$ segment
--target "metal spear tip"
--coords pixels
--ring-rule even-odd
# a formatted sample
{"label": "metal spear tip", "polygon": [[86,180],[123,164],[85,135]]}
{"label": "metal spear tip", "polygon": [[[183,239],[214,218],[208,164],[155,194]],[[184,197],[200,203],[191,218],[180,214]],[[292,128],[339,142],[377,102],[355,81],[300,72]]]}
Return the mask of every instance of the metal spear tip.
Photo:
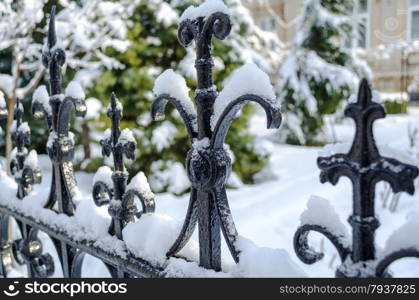
{"label": "metal spear tip", "polygon": [[365,78],[363,78],[359,86],[359,89],[357,102],[364,108],[369,104],[371,103],[372,95],[371,88],[367,79]]}
{"label": "metal spear tip", "polygon": [[49,24],[48,35],[48,46],[50,49],[55,46],[55,45],[57,41],[55,27],[55,23],[56,7],[54,4],[51,9]]}
{"label": "metal spear tip", "polygon": [[119,101],[115,93],[116,92],[112,92],[111,97],[111,107],[112,111],[117,111],[118,109],[118,101]]}
{"label": "metal spear tip", "polygon": [[14,109],[14,118],[17,122],[17,124],[16,129],[17,129],[19,125],[20,125],[22,121],[23,112],[23,107],[21,103],[19,98],[17,98],[16,103]]}
{"label": "metal spear tip", "polygon": [[108,105],[108,109],[107,113],[108,117],[112,118],[115,116],[118,118],[122,118],[122,110],[119,104],[118,98],[114,92],[112,92],[111,95],[111,101],[109,107]]}
{"label": "metal spear tip", "polygon": [[49,67],[51,61],[55,61],[59,66],[63,66],[65,62],[66,56],[64,50],[59,47],[53,51],[51,50],[57,46],[57,37],[55,27],[55,22],[56,8],[54,5],[51,10],[48,32],[47,45],[46,49],[43,49],[42,58],[42,62],[45,67]]}

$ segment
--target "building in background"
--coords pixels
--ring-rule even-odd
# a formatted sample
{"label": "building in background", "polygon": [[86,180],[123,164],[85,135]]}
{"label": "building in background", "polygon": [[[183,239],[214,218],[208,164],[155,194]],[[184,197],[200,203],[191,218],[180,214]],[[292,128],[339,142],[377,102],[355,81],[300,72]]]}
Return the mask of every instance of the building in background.
{"label": "building in background", "polygon": [[[415,92],[419,91],[419,0],[356,0],[354,12],[357,33],[353,34],[352,46],[360,49],[360,54],[366,58],[373,72],[373,82],[374,88],[388,95],[405,98],[408,91],[412,92],[410,96],[417,97]],[[296,33],[305,0],[242,0],[250,10],[257,24],[264,30],[276,33],[288,48]]]}

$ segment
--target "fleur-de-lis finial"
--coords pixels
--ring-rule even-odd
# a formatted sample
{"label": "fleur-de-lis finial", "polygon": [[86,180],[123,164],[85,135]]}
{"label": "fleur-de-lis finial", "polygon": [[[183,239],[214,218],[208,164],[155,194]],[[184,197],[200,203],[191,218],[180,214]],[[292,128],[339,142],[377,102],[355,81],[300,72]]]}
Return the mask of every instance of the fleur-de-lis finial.
{"label": "fleur-de-lis finial", "polygon": [[101,141],[103,155],[108,156],[112,154],[114,162],[115,171],[124,172],[123,159],[124,153],[128,159],[135,160],[135,140],[131,140],[125,144],[118,144],[119,139],[121,135],[120,122],[123,116],[122,109],[122,105],[119,101],[114,93],[112,93],[111,98],[111,102],[108,108],[107,114],[111,121],[111,126],[110,135],[109,139],[105,139]]}
{"label": "fleur-de-lis finial", "polygon": [[212,79],[213,59],[211,53],[211,45],[213,36],[221,40],[228,36],[232,27],[227,7],[220,1],[206,1],[198,7],[190,7],[182,14],[178,32],[178,39],[185,48],[195,41],[196,51],[197,88],[194,100],[196,109],[189,98],[188,91],[185,80],[179,75],[170,70],[165,71],[155,82],[154,92],[157,96],[152,106],[152,115],[154,120],[161,120],[164,116],[164,111],[167,103],[173,104],[181,116],[187,128],[193,146],[187,157],[186,167],[192,187],[190,196],[190,200],[183,227],[177,239],[168,252],[167,256],[175,255],[182,249],[190,238],[197,224],[199,231],[200,257],[200,266],[218,271],[221,270],[221,241],[220,232],[222,231],[230,251],[235,261],[238,262],[240,250],[235,245],[237,233],[231,213],[224,185],[231,171],[231,161],[227,152],[224,148],[224,140],[230,126],[240,108],[249,101],[259,103],[264,108],[268,118],[268,128],[278,128],[281,122],[280,108],[275,99],[274,94],[267,75],[254,66],[244,66],[232,82],[241,81],[254,76],[261,85],[257,86],[248,83],[227,87],[219,95]]}
{"label": "fleur-de-lis finial", "polygon": [[11,246],[13,250],[16,261],[20,266],[25,265],[27,266],[28,277],[43,278],[47,278],[54,274],[55,268],[54,259],[49,253],[45,253],[43,245],[41,241],[38,236],[39,230],[35,228],[26,227],[27,233],[21,238],[14,241]]}
{"label": "fleur-de-lis finial", "polygon": [[66,59],[65,53],[60,42],[57,38],[55,27],[56,6],[53,4],[50,15],[47,41],[43,48],[42,57],[42,61],[44,66],[49,69],[50,81],[50,85],[51,95],[59,95],[61,92],[61,68],[64,64]]}
{"label": "fleur-de-lis finial", "polygon": [[50,133],[47,145],[48,154],[52,162],[53,173],[49,199],[45,205],[46,207],[51,208],[58,202],[58,211],[72,216],[74,210],[73,198],[78,194],[72,161],[74,157],[74,144],[73,135],[70,131],[71,112],[74,106],[76,116],[81,117],[85,117],[87,110],[84,92],[79,84],[74,81],[69,83],[65,90],[65,94],[62,94],[61,80],[61,68],[65,62],[65,54],[60,41],[57,37],[55,29],[55,19],[56,9],[54,5],[51,10],[48,32],[48,36],[42,52],[42,61],[44,65],[49,70],[50,96],[45,86],[40,86],[34,93],[32,103],[32,112],[35,118],[46,117]]}
{"label": "fleur-de-lis finial", "polygon": [[[154,212],[155,207],[154,196],[143,173],[141,172],[135,176],[127,187],[128,174],[125,170],[123,162],[124,156],[129,159],[134,160],[135,158],[136,142],[132,133],[129,129],[120,130],[120,124],[123,114],[123,108],[121,104],[114,93],[112,93],[111,102],[108,107],[107,115],[111,120],[111,128],[105,132],[105,138],[101,140],[102,152],[103,156],[113,156],[114,172],[108,167],[101,167],[96,174],[94,179],[93,194],[93,198],[98,207],[107,204],[109,213],[112,217],[112,223],[109,229],[109,233],[122,239],[122,230],[127,223],[133,221],[135,217],[139,218],[144,213]],[[143,209],[139,211],[134,199],[138,199]]]}
{"label": "fleur-de-lis finial", "polygon": [[[55,17],[56,9],[53,5],[51,11],[47,38],[42,51],[42,62],[49,72],[49,92],[45,86],[41,86],[34,92],[32,102],[32,112],[35,118],[46,118],[49,131],[49,136],[47,144],[47,151],[52,163],[52,177],[49,197],[44,207],[51,209],[57,207],[58,212],[70,216],[74,214],[75,204],[75,200],[79,194],[75,177],[72,161],[74,157],[74,136],[70,130],[71,113],[74,107],[76,117],[85,117],[87,110],[84,92],[81,87],[77,82],[70,82],[66,88],[64,95],[62,92],[61,79],[62,81],[61,68],[65,62],[65,53],[62,45],[56,34],[55,27]],[[60,255],[66,259],[61,261],[63,273],[65,277],[70,277],[73,256],[72,252],[74,249],[64,240],[54,240],[60,247],[61,250]]]}
{"label": "fleur-de-lis finial", "polygon": [[355,161],[362,166],[367,166],[376,161],[380,158],[379,152],[375,143],[372,130],[372,123],[376,120],[385,117],[385,112],[383,106],[372,101],[372,93],[368,81],[365,79],[361,81],[358,94],[357,102],[349,105],[345,111],[345,116],[352,118],[355,122],[357,128],[355,137],[352,146],[348,155],[353,161]]}
{"label": "fleur-de-lis finial", "polygon": [[[296,232],[294,242],[294,247],[298,256],[303,262],[311,264],[321,259],[323,255],[316,252],[308,246],[307,239],[308,233],[313,230],[324,234],[337,248],[343,263],[337,270],[337,276],[344,277],[364,277],[387,276],[385,269],[392,260],[388,260],[384,266],[376,267],[381,264],[377,261],[375,246],[375,231],[380,225],[375,213],[374,201],[375,197],[375,185],[380,181],[387,181],[395,193],[404,191],[410,194],[414,193],[414,180],[418,175],[418,169],[414,166],[402,163],[394,159],[381,156],[375,142],[373,134],[373,122],[378,119],[386,117],[384,109],[380,104],[372,101],[372,93],[368,82],[364,79],[360,84],[357,102],[348,104],[345,110],[345,115],[355,120],[356,130],[354,139],[348,154],[336,154],[329,157],[318,157],[318,165],[321,170],[320,178],[322,183],[329,182],[335,185],[341,176],[346,176],[351,180],[353,187],[353,213],[349,219],[353,231],[351,248],[341,242],[344,237],[333,234],[333,228],[327,228],[323,225],[315,224],[303,224]],[[406,256],[412,256],[412,251],[402,253]],[[353,264],[358,264],[358,268],[352,268]],[[416,257],[419,253],[417,249]]]}
{"label": "fleur-de-lis finial", "polygon": [[12,128],[12,140],[15,146],[12,152],[12,158],[10,164],[10,169],[18,185],[17,197],[21,199],[28,195],[32,190],[34,184],[39,184],[41,181],[41,173],[38,165],[37,154],[35,150],[32,150],[28,155],[28,149],[25,147],[30,144],[30,129],[27,122],[22,122],[22,120],[24,109],[19,99],[18,98],[14,110],[14,122]]}

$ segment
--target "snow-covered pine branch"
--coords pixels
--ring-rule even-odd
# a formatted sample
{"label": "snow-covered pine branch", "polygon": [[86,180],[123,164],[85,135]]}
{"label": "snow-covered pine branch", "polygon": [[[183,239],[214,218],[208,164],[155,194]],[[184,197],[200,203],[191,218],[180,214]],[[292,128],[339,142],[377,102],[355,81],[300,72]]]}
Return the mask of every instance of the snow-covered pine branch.
{"label": "snow-covered pine branch", "polygon": [[360,77],[370,77],[371,72],[367,64],[356,56],[354,50],[348,41],[350,37],[352,23],[351,16],[351,1],[332,1],[306,0],[296,35],[288,55],[282,65],[280,71],[280,77],[277,87],[279,98],[284,101],[283,110],[287,120],[285,125],[288,142],[303,144],[316,142],[323,125],[323,115],[335,113],[343,100],[347,99],[355,90]]}
{"label": "snow-covered pine branch", "polygon": [[[129,17],[139,1],[124,0],[116,2],[112,1],[90,0],[74,1],[60,0],[59,4],[62,8],[56,17],[57,45],[65,50],[67,58],[65,67],[69,67],[76,70],[75,80],[81,83],[84,87],[88,87],[101,73],[104,68],[118,68],[122,66],[116,59],[107,56],[104,52],[106,47],[112,47],[118,51],[123,51],[130,45],[126,37]],[[10,71],[0,74],[0,89],[5,95],[8,103],[9,113],[6,132],[10,134],[10,129],[13,118],[13,107],[17,98],[23,99],[31,93],[38,84],[46,72],[41,60],[42,52],[46,48],[35,39],[35,33],[40,32],[44,34],[46,41],[47,24],[42,29],[41,22],[45,17],[43,13],[47,0],[26,0],[18,1],[6,0],[0,2],[0,52],[7,50],[11,53],[11,67]],[[6,156],[10,157],[11,141],[9,134],[6,137]],[[31,76],[28,83],[22,80],[22,76]]]}

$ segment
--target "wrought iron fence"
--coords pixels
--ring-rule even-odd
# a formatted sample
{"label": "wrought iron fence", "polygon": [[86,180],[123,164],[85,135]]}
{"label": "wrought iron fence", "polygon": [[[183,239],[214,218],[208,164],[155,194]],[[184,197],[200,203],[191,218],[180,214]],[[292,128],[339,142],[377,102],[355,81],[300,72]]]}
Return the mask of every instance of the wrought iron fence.
{"label": "wrought iron fence", "polygon": [[[22,120],[23,108],[19,100],[15,107],[13,137],[15,147],[10,168],[17,184],[16,198],[6,203],[0,203],[0,275],[6,277],[10,275],[10,271],[17,266],[26,267],[28,277],[50,277],[57,267],[61,266],[64,277],[81,277],[83,262],[87,253],[104,262],[112,277],[155,277],[165,276],[164,268],[134,255],[128,251],[117,253],[91,239],[75,236],[60,220],[73,216],[77,195],[76,182],[72,162],[74,155],[74,138],[70,131],[71,111],[75,109],[76,116],[83,117],[87,109],[84,98],[77,85],[68,86],[64,95],[61,84],[61,68],[65,61],[65,52],[58,45],[55,30],[55,6],[50,17],[47,44],[42,57],[43,64],[49,71],[50,97],[44,89],[33,99],[32,112],[35,118],[45,118],[49,131],[47,151],[52,164],[51,186],[49,196],[44,206],[44,214],[33,215],[26,210],[22,201],[32,190],[33,185],[41,181],[40,169],[33,162],[34,151],[28,152],[26,146],[30,145],[30,128]],[[237,232],[229,206],[225,185],[231,169],[231,161],[223,143],[228,130],[236,114],[245,103],[252,102],[259,103],[266,112],[268,128],[279,128],[281,121],[280,109],[275,100],[257,94],[242,94],[224,107],[215,123],[211,125],[217,93],[212,80],[213,59],[211,53],[212,37],[222,40],[229,35],[232,24],[229,16],[223,12],[216,12],[208,16],[182,20],[177,35],[182,46],[187,47],[194,41],[196,52],[197,88],[194,100],[196,107],[187,107],[183,101],[167,93],[160,94],[152,104],[152,116],[155,121],[163,119],[166,105],[170,103],[177,109],[185,124],[192,146],[186,158],[186,166],[191,185],[190,199],[184,223],[178,237],[167,253],[167,257],[175,256],[186,244],[197,226],[199,233],[199,266],[221,272],[221,232],[235,262],[240,261],[240,252],[236,246]],[[384,107],[372,101],[371,92],[368,82],[364,79],[360,84],[357,102],[347,105],[345,115],[356,122],[356,134],[349,153],[318,158],[318,165],[321,170],[320,181],[336,184],[340,176],[348,176],[353,185],[353,213],[348,220],[353,229],[352,243],[347,242],[347,237],[335,234],[333,229],[321,224],[303,224],[296,232],[294,242],[296,254],[304,263],[313,264],[324,256],[308,246],[308,235],[310,231],[316,231],[325,235],[337,249],[343,264],[335,272],[338,277],[375,277],[390,276],[387,267],[395,260],[405,257],[419,257],[419,248],[403,248],[377,261],[375,250],[374,232],[380,226],[374,210],[374,188],[378,181],[388,181],[395,192],[405,191],[413,195],[414,189],[413,181],[418,175],[418,169],[414,166],[404,164],[394,159],[381,156],[375,144],[372,129],[374,120],[385,117]],[[111,238],[107,241],[124,245],[122,230],[127,224],[141,218],[142,214],[154,212],[155,206],[154,196],[149,190],[127,183],[128,175],[123,164],[124,157],[134,160],[136,144],[127,130],[121,131],[119,124],[123,116],[123,107],[113,93],[107,114],[112,125],[108,135],[101,142],[103,155],[112,157],[114,165],[110,182],[105,180],[97,180],[93,187],[93,199],[97,206],[107,205],[112,221],[108,231]],[[41,230],[51,238],[59,258],[58,263],[45,251],[38,234]],[[22,234],[16,238],[9,229],[12,218],[17,223],[16,229]],[[6,108],[0,107],[0,117],[8,116]]]}

